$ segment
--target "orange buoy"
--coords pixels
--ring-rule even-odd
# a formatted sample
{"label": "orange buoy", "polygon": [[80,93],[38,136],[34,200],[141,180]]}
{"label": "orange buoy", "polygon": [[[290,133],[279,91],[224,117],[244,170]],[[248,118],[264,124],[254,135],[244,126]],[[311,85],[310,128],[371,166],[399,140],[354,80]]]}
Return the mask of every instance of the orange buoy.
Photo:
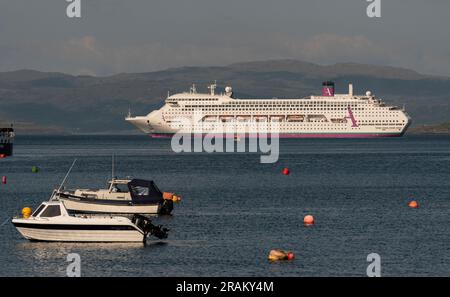
{"label": "orange buoy", "polygon": [[174,195],[174,193],[168,192],[163,192],[163,199],[170,200],[172,200]]}
{"label": "orange buoy", "polygon": [[7,179],[6,176],[2,176],[2,184],[6,184],[7,183]]}
{"label": "orange buoy", "polygon": [[290,261],[294,259],[295,257],[294,253],[290,251],[287,252],[282,250],[276,249],[274,249],[269,252],[268,260],[273,262],[276,261],[281,261],[286,260]]}
{"label": "orange buoy", "polygon": [[410,201],[408,205],[410,208],[419,208],[419,206],[417,202],[418,201],[413,201],[415,200],[411,201]]}
{"label": "orange buoy", "polygon": [[308,226],[314,225],[314,217],[311,215],[306,215],[304,218],[304,223],[307,227]]}
{"label": "orange buoy", "polygon": [[24,207],[22,210],[22,212],[23,218],[27,219],[31,216],[32,212],[31,208],[27,207]]}
{"label": "orange buoy", "polygon": [[282,171],[282,174],[285,175],[289,175],[290,173],[289,169],[288,168],[284,168]]}

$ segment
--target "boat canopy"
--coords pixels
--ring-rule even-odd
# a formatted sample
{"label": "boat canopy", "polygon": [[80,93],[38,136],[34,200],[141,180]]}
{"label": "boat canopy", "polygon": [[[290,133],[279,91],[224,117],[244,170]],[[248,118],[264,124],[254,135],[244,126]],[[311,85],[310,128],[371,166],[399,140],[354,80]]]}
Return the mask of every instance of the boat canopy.
{"label": "boat canopy", "polygon": [[162,193],[153,181],[144,180],[138,179],[132,179],[128,184],[128,186],[132,200],[133,204],[157,203],[163,198]]}

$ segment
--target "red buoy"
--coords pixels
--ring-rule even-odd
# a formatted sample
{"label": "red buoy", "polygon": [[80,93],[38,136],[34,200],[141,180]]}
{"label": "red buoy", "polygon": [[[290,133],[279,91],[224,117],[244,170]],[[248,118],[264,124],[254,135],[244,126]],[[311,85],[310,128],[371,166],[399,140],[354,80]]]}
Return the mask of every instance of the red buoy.
{"label": "red buoy", "polygon": [[7,183],[7,179],[6,176],[2,176],[2,184],[6,184]]}
{"label": "red buoy", "polygon": [[304,223],[307,227],[308,226],[314,225],[314,217],[311,215],[306,215],[304,218]]}
{"label": "red buoy", "polygon": [[282,171],[282,174],[285,175],[289,175],[290,173],[289,169],[288,168],[284,168]]}
{"label": "red buoy", "polygon": [[0,158],[6,158],[6,154],[0,154]]}
{"label": "red buoy", "polygon": [[418,201],[413,201],[415,200],[411,201],[410,201],[408,205],[410,208],[419,208],[419,206],[417,202]]}

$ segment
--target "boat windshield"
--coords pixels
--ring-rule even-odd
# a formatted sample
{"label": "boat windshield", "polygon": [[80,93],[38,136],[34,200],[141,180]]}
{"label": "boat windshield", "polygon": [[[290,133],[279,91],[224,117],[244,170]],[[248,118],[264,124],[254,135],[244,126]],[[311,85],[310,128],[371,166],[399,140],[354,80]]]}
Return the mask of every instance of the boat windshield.
{"label": "boat windshield", "polygon": [[126,184],[113,184],[111,190],[112,192],[119,193],[125,193],[129,192],[128,185]]}
{"label": "boat windshield", "polygon": [[134,179],[128,183],[129,191],[131,195],[132,202],[137,204],[142,203],[155,203],[159,202],[162,198],[162,194],[160,190],[156,186],[154,182],[145,180]]}
{"label": "boat windshield", "polygon": [[40,217],[53,217],[60,216],[61,214],[60,206],[58,205],[49,205],[40,215]]}
{"label": "boat windshield", "polygon": [[32,216],[35,217],[40,213],[45,206],[46,205],[42,204],[33,212]]}

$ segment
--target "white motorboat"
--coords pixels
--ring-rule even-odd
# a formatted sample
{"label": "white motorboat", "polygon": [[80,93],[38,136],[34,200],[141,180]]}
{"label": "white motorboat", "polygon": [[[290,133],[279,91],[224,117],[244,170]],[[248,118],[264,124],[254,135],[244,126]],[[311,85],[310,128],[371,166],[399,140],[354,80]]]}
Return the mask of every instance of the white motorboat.
{"label": "white motorboat", "polygon": [[87,189],[59,190],[55,195],[59,200],[63,201],[65,206],[70,213],[97,213],[120,214],[130,215],[131,214],[170,214],[173,209],[173,202],[177,202],[180,198],[173,193],[161,192],[153,181],[138,179],[118,179],[112,178],[105,189]]}
{"label": "white motorboat", "polygon": [[134,215],[132,219],[126,217],[112,216],[70,215],[67,210],[62,201],[53,199],[47,202],[43,202],[30,216],[31,210],[29,213],[23,212],[24,216],[21,218],[13,218],[12,222],[19,232],[27,239],[34,241],[87,242],[145,242],[149,234],[161,239],[167,238],[168,229],[161,226],[154,226],[149,219],[141,215]]}

